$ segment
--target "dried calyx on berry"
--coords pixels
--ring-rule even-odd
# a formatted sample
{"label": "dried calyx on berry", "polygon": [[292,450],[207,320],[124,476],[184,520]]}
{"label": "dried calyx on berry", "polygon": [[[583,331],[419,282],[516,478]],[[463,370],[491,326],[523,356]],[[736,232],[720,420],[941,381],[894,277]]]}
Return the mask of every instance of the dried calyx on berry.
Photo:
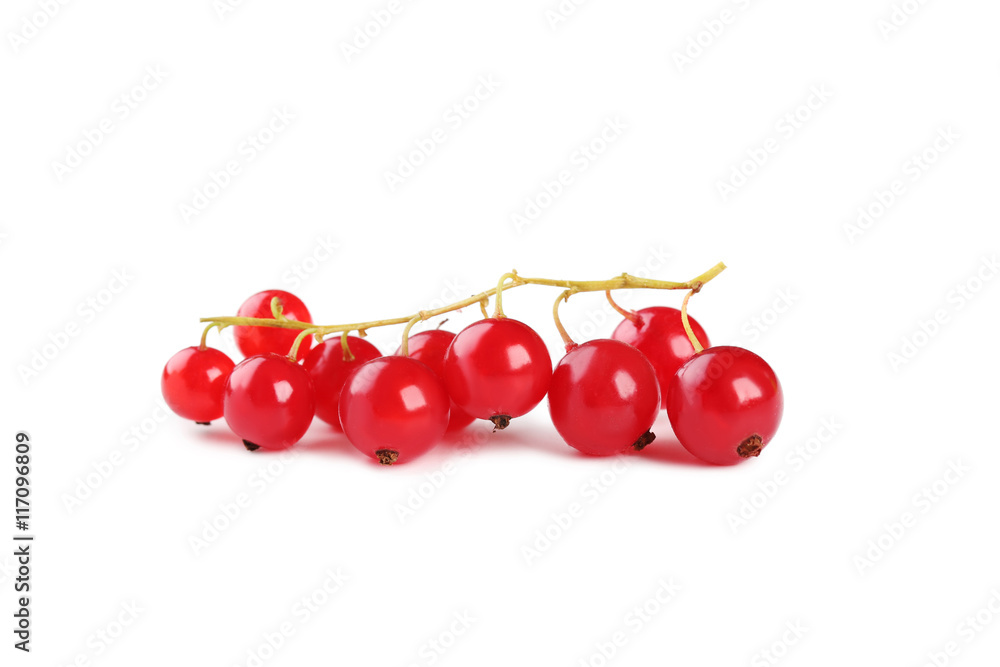
{"label": "dried calyx on berry", "polygon": [[494,432],[498,430],[503,430],[509,426],[512,419],[510,415],[494,415],[489,419],[494,425]]}
{"label": "dried calyx on berry", "polygon": [[656,436],[653,432],[648,430],[640,436],[632,446],[632,449],[636,451],[641,451],[648,445],[654,441]]}
{"label": "dried calyx on berry", "polygon": [[375,452],[377,460],[383,465],[392,465],[398,460],[399,454],[397,451],[389,449],[382,449]]}
{"label": "dried calyx on berry", "polygon": [[760,435],[756,434],[753,434],[740,443],[740,444],[737,448],[737,454],[742,458],[758,457],[763,448],[763,441]]}

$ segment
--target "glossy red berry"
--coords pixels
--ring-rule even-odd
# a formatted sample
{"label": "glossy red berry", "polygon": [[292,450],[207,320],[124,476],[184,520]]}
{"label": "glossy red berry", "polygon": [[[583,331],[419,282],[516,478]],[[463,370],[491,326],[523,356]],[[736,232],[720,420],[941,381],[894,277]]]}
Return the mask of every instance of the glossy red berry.
{"label": "glossy red berry", "polygon": [[345,381],[350,374],[366,362],[382,356],[374,345],[358,337],[351,336],[347,337],[349,349],[355,358],[345,359],[341,338],[337,336],[326,340],[310,352],[303,362],[303,366],[310,374],[316,394],[316,416],[329,424],[337,430],[342,431],[339,416],[339,406],[340,394]]}
{"label": "glossy red berry", "polygon": [[[445,354],[456,334],[449,331],[437,329],[423,332],[410,336],[408,340],[408,353],[410,357],[427,365],[439,378],[443,378],[443,368]],[[455,431],[463,428],[471,423],[474,418],[451,401],[448,431]],[[401,355],[401,348],[396,350],[396,355]]]}
{"label": "glossy red berry", "polygon": [[206,424],[223,416],[223,394],[226,381],[235,364],[225,353],[213,348],[188,347],[180,351],[170,358],[164,368],[161,379],[161,391],[168,406],[179,416],[202,424]]}
{"label": "glossy red berry", "polygon": [[641,449],[654,439],[650,430],[660,410],[659,384],[653,367],[641,352],[632,346],[616,340],[598,339],[571,348],[554,370],[548,396],[550,414],[554,425],[567,444],[589,455],[612,455],[632,448]]}
{"label": "glossy red berry", "polygon": [[[242,354],[247,357],[271,353],[287,355],[300,330],[259,326],[235,326],[234,331],[235,341]],[[240,317],[263,318],[273,318],[271,303],[272,297],[278,297],[282,307],[282,313],[285,318],[304,322],[311,322],[311,315],[303,302],[293,294],[280,290],[266,290],[249,297],[240,307],[237,314]],[[299,359],[303,358],[312,346],[312,338],[308,337],[302,341],[298,351]]]}
{"label": "glossy red berry", "polygon": [[253,450],[260,448],[274,450],[286,449],[299,441],[308,429],[315,413],[315,396],[309,373],[300,365],[283,355],[269,354],[250,357],[238,364],[229,376],[224,392],[224,416],[231,430],[243,440],[248,449]]}
{"label": "glossy red berry", "polygon": [[[666,397],[669,384],[677,370],[694,355],[695,351],[683,327],[680,310],[668,307],[655,306],[635,311],[636,321],[626,319],[620,323],[612,334],[612,338],[632,345],[641,351],[653,365],[660,383],[662,407],[666,409]],[[709,347],[709,341],[705,332],[695,319],[689,316],[689,322],[694,333],[703,347]]]}
{"label": "glossy red berry", "polygon": [[448,392],[457,405],[475,418],[491,420],[498,429],[505,428],[511,419],[527,413],[543,399],[548,389],[552,372],[551,358],[544,342],[534,330],[522,322],[507,318],[489,318],[474,322],[456,335],[445,355],[443,377]]}
{"label": "glossy red berry", "polygon": [[707,462],[720,465],[731,465],[752,457],[756,457],[777,431],[783,411],[783,393],[775,373],[765,361],[754,353],[739,347],[721,346],[707,349],[693,357],[680,368],[668,387],[667,412],[676,436],[682,445],[693,455]]}
{"label": "glossy red berry", "polygon": [[340,397],[339,415],[347,438],[358,450],[386,465],[408,461],[424,453],[438,442],[448,426],[449,416],[449,397],[440,379],[428,366],[410,357],[386,356],[366,362],[347,379]]}

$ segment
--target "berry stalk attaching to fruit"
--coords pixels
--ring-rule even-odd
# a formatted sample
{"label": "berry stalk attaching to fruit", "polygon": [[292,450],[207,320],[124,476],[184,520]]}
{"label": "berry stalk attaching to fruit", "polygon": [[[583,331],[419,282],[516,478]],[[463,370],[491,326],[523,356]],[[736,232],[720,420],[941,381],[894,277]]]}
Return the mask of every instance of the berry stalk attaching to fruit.
{"label": "berry stalk attaching to fruit", "polygon": [[[506,282],[509,279],[515,280],[518,278],[517,271],[515,270],[502,275],[499,280],[495,292],[496,293],[495,306],[493,316],[495,318],[500,319],[505,317],[502,307],[502,293],[505,288]],[[510,286],[514,286],[513,282]]]}
{"label": "berry stalk attaching to fruit", "polygon": [[204,330],[200,340],[199,349],[202,350],[207,350],[207,337],[209,332],[214,328],[221,330],[226,326],[215,323],[210,323]]}
{"label": "berry stalk attaching to fruit", "polygon": [[418,314],[409,320],[404,328],[402,337],[401,350],[400,352],[402,356],[409,356],[409,333],[413,326],[418,322],[427,319],[426,315],[424,311],[420,311]]}
{"label": "berry stalk attaching to fruit", "polygon": [[638,325],[640,322],[638,315],[633,311],[621,307],[613,298],[610,290],[606,290],[605,293],[607,300],[613,309],[625,318],[634,324]]}
{"label": "berry stalk attaching to fruit", "polygon": [[317,341],[322,343],[322,339],[318,334],[318,328],[313,327],[302,330],[297,336],[294,341],[288,356],[292,361],[296,361],[299,349],[303,341],[310,336],[315,335],[317,336]]}
{"label": "berry stalk attaching to fruit", "polygon": [[[355,357],[351,351],[349,347],[348,338],[348,332],[344,331],[341,336],[341,344],[343,357],[343,361],[347,362],[350,361],[354,361]],[[321,340],[317,342],[322,342]]]}
{"label": "berry stalk attaching to fruit", "polygon": [[577,292],[572,289],[568,289],[559,295],[555,301],[553,307],[553,318],[557,329],[564,343],[567,352],[577,346],[568,333],[562,323],[558,313],[559,306],[562,302],[567,301],[572,294]]}
{"label": "berry stalk attaching to fruit", "polygon": [[684,297],[681,308],[681,317],[683,327],[694,349],[696,354],[701,352],[705,349],[692,329],[687,312],[687,308],[690,297],[699,291],[704,284],[696,282],[691,289]]}

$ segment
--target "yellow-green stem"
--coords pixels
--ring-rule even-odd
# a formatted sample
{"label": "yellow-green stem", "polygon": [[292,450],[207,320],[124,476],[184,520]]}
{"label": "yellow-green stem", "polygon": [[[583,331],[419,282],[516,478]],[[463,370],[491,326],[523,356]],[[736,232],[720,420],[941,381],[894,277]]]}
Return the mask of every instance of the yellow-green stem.
{"label": "yellow-green stem", "polygon": [[[402,317],[363,322],[322,326],[287,319],[282,316],[273,319],[224,316],[201,318],[201,322],[227,326],[266,326],[307,331],[320,337],[357,330],[362,337],[366,329],[401,324],[410,324],[405,333],[417,322],[450,312],[478,303],[482,304],[491,297],[496,296],[494,316],[503,317],[501,295],[506,290],[527,284],[560,287],[572,293],[615,290],[620,289],[678,289],[691,290],[708,282],[726,268],[722,262],[695,278],[685,282],[661,281],[624,274],[608,280],[588,281],[576,281],[521,277],[515,272],[505,274],[495,288],[442,307]],[[280,316],[280,305],[271,300],[273,309],[276,305]],[[294,348],[296,352],[301,341],[297,339]]]}

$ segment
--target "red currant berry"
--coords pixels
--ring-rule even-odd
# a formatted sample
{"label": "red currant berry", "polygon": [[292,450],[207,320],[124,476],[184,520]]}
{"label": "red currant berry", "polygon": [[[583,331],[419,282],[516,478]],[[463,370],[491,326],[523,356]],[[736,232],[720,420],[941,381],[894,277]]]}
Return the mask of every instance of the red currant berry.
{"label": "red currant berry", "polygon": [[569,350],[554,370],[548,396],[550,414],[554,425],[566,443],[586,454],[602,456],[623,452],[629,448],[641,449],[654,440],[650,430],[660,410],[660,390],[654,368],[641,352],[632,346],[616,340],[598,339],[576,346]]}
{"label": "red currant berry", "polygon": [[213,348],[188,347],[173,355],[165,366],[161,378],[161,391],[168,406],[178,415],[201,424],[207,424],[223,416],[223,395],[226,381],[235,364],[225,353]]}
{"label": "red currant berry", "polygon": [[446,430],[449,420],[449,397],[440,379],[428,366],[412,358],[399,356],[385,356],[366,362],[347,379],[340,397],[339,415],[346,436],[357,449],[385,465],[407,461],[424,453],[437,443]]}
{"label": "red currant berry", "polygon": [[340,396],[346,378],[364,363],[382,355],[375,346],[359,337],[348,336],[348,346],[355,359],[345,359],[340,337],[328,339],[311,351],[302,364],[311,376],[316,394],[316,416],[329,424],[338,431],[342,431],[338,413]]}
{"label": "red currant berry", "polygon": [[[410,357],[426,364],[439,378],[443,377],[444,358],[447,350],[456,334],[452,332],[438,329],[419,333],[408,337],[408,353]],[[464,428],[475,419],[451,401],[448,431],[454,431]],[[396,355],[401,355],[401,348],[396,350]]]}
{"label": "red currant berry", "polygon": [[474,417],[492,421],[497,429],[504,429],[512,419],[527,413],[544,398],[550,383],[552,371],[551,359],[544,342],[534,330],[522,322],[507,318],[488,318],[473,323],[456,335],[445,355],[443,377],[449,394],[458,406]]}
{"label": "red currant berry", "polygon": [[[653,365],[660,383],[662,407],[666,408],[667,390],[670,382],[677,370],[694,355],[695,351],[683,326],[680,311],[673,308],[656,306],[635,311],[636,321],[626,319],[620,323],[612,334],[612,338],[632,345],[641,351]],[[690,327],[704,347],[709,347],[708,336],[695,319],[689,316]]]}
{"label": "red currant berry", "polygon": [[775,373],[761,357],[741,347],[720,346],[706,349],[692,358],[679,369],[668,387],[667,412],[676,436],[682,445],[693,455],[707,462],[720,465],[731,465],[752,457],[756,457],[777,431],[783,411],[783,393]]}
{"label": "red currant berry", "polygon": [[[272,353],[284,355],[288,354],[300,330],[261,326],[235,326],[234,331],[235,341],[240,351],[247,357]],[[240,307],[237,314],[239,317],[262,318],[273,318],[271,303],[272,297],[278,297],[282,307],[282,313],[285,318],[304,322],[311,322],[311,315],[302,301],[291,293],[280,290],[266,290],[249,297]],[[302,341],[298,353],[299,359],[303,358],[312,346],[312,338],[308,337]]]}
{"label": "red currant berry", "polygon": [[243,440],[248,449],[255,450],[259,448],[277,450],[288,448],[300,440],[309,427],[315,413],[315,396],[309,373],[300,365],[281,355],[270,354],[250,357],[238,364],[231,373],[225,387],[224,400],[224,416],[231,430]]}

